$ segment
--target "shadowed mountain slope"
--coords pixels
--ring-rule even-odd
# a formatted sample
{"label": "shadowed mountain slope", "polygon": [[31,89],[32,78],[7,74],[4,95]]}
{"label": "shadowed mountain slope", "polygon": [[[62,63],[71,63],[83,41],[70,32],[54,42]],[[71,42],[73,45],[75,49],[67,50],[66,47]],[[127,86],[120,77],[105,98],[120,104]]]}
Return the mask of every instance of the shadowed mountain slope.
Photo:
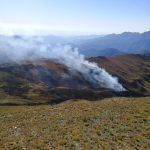
{"label": "shadowed mountain slope", "polygon": [[100,67],[104,68],[113,75],[118,77],[120,82],[128,91],[123,93],[117,93],[108,89],[101,88],[97,88],[84,78],[81,73],[71,70],[67,67],[59,63],[54,60],[42,59],[31,61],[24,61],[16,63],[6,64],[0,64],[0,104],[30,104],[53,103],[58,103],[65,100],[69,99],[73,99],[84,98],[93,100],[120,95],[124,96],[129,95],[143,96],[150,95],[150,56],[134,55],[119,55],[117,56],[107,58],[103,57],[94,57],[89,59],[89,61],[97,63]]}
{"label": "shadowed mountain slope", "polygon": [[103,57],[93,57],[88,60],[96,63],[101,67],[105,68],[108,72],[118,77],[120,81],[126,89],[132,92],[134,92],[145,95],[149,95],[150,93],[150,58],[149,56],[137,55],[118,55],[111,57],[107,58]]}

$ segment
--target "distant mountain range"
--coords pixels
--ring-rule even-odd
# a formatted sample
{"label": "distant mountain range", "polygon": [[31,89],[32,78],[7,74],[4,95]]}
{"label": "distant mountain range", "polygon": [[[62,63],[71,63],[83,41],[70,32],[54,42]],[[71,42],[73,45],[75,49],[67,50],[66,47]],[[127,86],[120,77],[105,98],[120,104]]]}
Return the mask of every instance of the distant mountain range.
{"label": "distant mountain range", "polygon": [[[127,53],[134,54],[144,54],[149,55],[150,53],[150,31],[142,33],[134,32],[126,32],[119,34],[99,35],[78,36],[74,36],[66,37],[52,35],[46,36],[33,36],[32,38],[40,39],[41,37],[44,42],[49,43],[52,45],[62,44],[63,45],[68,44],[78,48],[80,53],[85,55],[86,57],[103,56],[111,56],[119,54],[129,54]],[[24,36],[16,35],[9,37],[11,36],[6,36],[0,35],[0,49],[2,49],[3,43],[5,41],[6,41],[11,38],[11,39],[15,40],[16,39],[27,38]]]}
{"label": "distant mountain range", "polygon": [[124,52],[119,51],[118,49],[112,48],[104,48],[106,49],[97,50],[99,49],[91,50],[81,51],[79,52],[83,54],[87,57],[91,57],[102,56],[106,56],[107,57],[119,54],[123,54]]}
{"label": "distant mountain range", "polygon": [[94,55],[101,56],[108,56],[116,54],[125,53],[146,54],[150,53],[150,31],[147,32],[141,33],[139,33],[125,32],[121,34],[112,34],[104,36],[102,36],[94,38],[82,39],[78,39],[74,40],[74,44],[78,47],[79,47],[79,51],[86,56],[96,56]]}

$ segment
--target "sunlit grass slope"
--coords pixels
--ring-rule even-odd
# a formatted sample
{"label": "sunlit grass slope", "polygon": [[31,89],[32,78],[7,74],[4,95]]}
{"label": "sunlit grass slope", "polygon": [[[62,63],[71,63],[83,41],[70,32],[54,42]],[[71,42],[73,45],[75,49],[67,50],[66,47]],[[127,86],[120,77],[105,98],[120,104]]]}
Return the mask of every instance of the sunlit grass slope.
{"label": "sunlit grass slope", "polygon": [[10,150],[13,149],[18,150],[22,149],[26,150],[33,150],[37,149],[44,150],[56,149],[65,150],[75,150],[73,149],[80,150],[80,149],[87,150],[133,150],[140,150],[148,150],[150,146],[150,97],[138,98],[121,98],[116,98],[106,99],[99,101],[89,101],[83,100],[73,101],[67,101],[63,103],[55,105],[24,106],[0,106],[0,149],[6,149]]}

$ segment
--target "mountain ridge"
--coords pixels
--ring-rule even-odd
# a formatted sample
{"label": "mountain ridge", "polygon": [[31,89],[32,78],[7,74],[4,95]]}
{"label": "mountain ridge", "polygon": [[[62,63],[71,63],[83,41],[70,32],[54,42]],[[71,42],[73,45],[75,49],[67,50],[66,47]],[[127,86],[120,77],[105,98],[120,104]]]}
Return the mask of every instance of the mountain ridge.
{"label": "mountain ridge", "polygon": [[[93,39],[81,40],[77,40],[75,43],[78,48],[79,46],[79,51],[86,56],[89,56],[89,53],[92,54],[92,52],[99,51],[99,55],[101,55],[101,51],[102,51],[105,49],[113,48],[118,50],[119,51],[123,53],[139,53],[143,54],[142,51],[146,49],[146,51],[147,49],[149,54],[150,52],[150,31],[148,31],[146,32],[141,33],[135,32],[124,32],[120,34],[111,34],[100,37],[92,38]],[[107,52],[106,51],[106,55],[102,54],[104,55],[102,56],[107,56]],[[118,54],[117,52],[116,54]],[[90,56],[92,56],[91,54]]]}
{"label": "mountain ridge", "polygon": [[127,90],[127,92],[117,93],[113,91],[108,89],[102,88],[97,89],[90,83],[78,72],[70,72],[67,67],[53,60],[43,59],[31,61],[23,61],[16,64],[5,64],[0,65],[0,104],[30,104],[53,103],[58,103],[70,99],[76,99],[85,98],[93,100],[100,99],[107,97],[111,97],[119,95],[126,96],[146,96],[150,95],[150,56],[136,55],[129,54],[127,55],[118,55],[110,57],[94,57],[87,59],[91,62],[97,63],[101,67],[105,69],[111,74],[118,77],[119,81]]}

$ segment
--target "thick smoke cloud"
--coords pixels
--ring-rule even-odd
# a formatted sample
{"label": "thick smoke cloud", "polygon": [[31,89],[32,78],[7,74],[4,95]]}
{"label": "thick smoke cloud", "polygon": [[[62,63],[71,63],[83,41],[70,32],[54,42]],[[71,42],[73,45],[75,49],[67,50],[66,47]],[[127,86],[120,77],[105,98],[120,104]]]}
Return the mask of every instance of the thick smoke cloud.
{"label": "thick smoke cloud", "polygon": [[121,84],[119,83],[117,78],[112,76],[107,72],[103,69],[98,67],[97,64],[89,62],[90,61],[85,60],[84,56],[80,54],[79,53],[77,49],[78,48],[73,48],[69,45],[61,45],[53,46],[46,40],[42,37],[1,37],[0,40],[0,61],[1,63],[13,61],[17,61],[24,60],[42,58],[48,58],[57,60],[60,63],[64,64],[70,68],[70,70],[77,71],[81,73],[85,78],[93,84],[95,84],[101,87],[107,88],[111,89],[115,91],[123,91],[125,90]]}

